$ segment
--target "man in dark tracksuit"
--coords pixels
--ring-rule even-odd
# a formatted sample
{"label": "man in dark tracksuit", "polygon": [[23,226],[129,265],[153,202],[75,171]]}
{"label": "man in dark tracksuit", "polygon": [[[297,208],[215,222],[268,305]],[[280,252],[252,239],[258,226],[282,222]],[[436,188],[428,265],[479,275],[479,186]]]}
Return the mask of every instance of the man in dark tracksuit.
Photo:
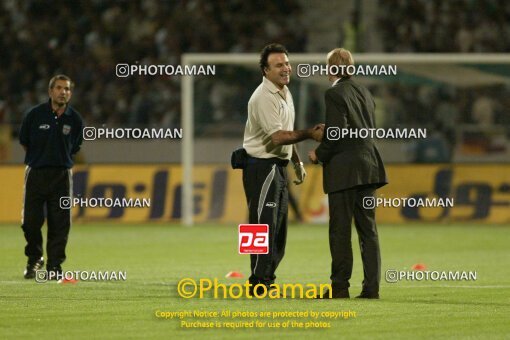
{"label": "man in dark tracksuit", "polygon": [[[325,93],[326,113],[326,135],[317,149],[309,153],[310,160],[315,163],[319,161],[323,163],[323,181],[324,191],[328,194],[330,215],[329,230],[330,249],[332,258],[332,298],[349,298],[348,289],[352,271],[353,259],[351,240],[351,224],[354,216],[355,227],[358,233],[364,272],[363,288],[359,298],[379,298],[379,289],[381,265],[379,244],[375,218],[375,209],[364,209],[363,204],[363,197],[373,197],[376,189],[387,183],[384,165],[373,139],[351,138],[340,137],[331,128],[348,129],[353,131],[365,128],[375,128],[374,113],[375,103],[369,91],[363,86],[355,82],[346,74],[337,74],[328,76],[334,85]],[[328,65],[353,65],[354,61],[350,52],[339,47],[328,54]]]}
{"label": "man in dark tracksuit", "polygon": [[79,151],[82,141],[83,122],[80,114],[68,105],[72,92],[73,84],[70,78],[64,75],[57,75],[49,81],[49,101],[33,108],[25,115],[20,132],[20,141],[26,152],[25,161],[26,166],[22,218],[22,228],[26,241],[25,254],[28,258],[27,266],[23,276],[28,279],[35,277],[35,272],[43,267],[44,263],[43,254],[43,240],[41,230],[44,220],[44,206],[46,205],[48,231],[46,248],[47,256],[46,268],[50,278],[57,278],[57,274],[62,272],[61,265],[66,258],[65,249],[71,224],[71,212],[69,208],[68,201],[63,204],[68,206],[62,208],[61,203],[72,196],[72,169],[73,163],[72,156]]}
{"label": "man in dark tracksuit", "polygon": [[[292,96],[287,87],[292,69],[289,62],[287,50],[281,44],[270,44],[263,48],[260,58],[260,65],[263,76],[263,81],[254,92],[248,104],[248,116],[245,128],[243,146],[248,155],[247,164],[243,171],[243,183],[249,210],[249,224],[269,224],[269,254],[251,255],[251,274],[249,281],[253,286],[261,284],[269,288],[276,278],[275,272],[284,255],[287,230],[287,217],[288,197],[286,165],[292,160],[297,179],[296,184],[300,184],[304,181],[306,174],[304,167],[293,144],[308,138],[314,138],[318,140],[322,132],[323,126],[319,125],[311,129],[294,131],[294,124],[295,114]],[[257,292],[261,292],[264,287],[257,287]]]}

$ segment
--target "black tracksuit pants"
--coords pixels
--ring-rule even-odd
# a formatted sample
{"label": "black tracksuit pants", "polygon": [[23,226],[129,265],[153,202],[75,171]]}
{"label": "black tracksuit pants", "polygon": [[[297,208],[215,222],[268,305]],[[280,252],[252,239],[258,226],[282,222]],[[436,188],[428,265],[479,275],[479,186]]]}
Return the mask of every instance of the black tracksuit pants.
{"label": "black tracksuit pants", "polygon": [[41,230],[44,223],[45,215],[44,208],[46,204],[47,222],[48,229],[46,249],[47,257],[47,268],[49,269],[60,266],[66,258],[65,250],[71,223],[71,209],[61,209],[60,202],[62,197],[72,197],[72,169],[50,167],[44,168],[33,168],[27,167],[25,174],[25,181],[22,216],[22,228],[26,240],[25,255],[31,260],[38,259],[43,256],[43,238]]}
{"label": "black tracksuit pants", "polygon": [[280,159],[258,159],[250,157],[247,165],[243,172],[243,183],[249,210],[249,224],[269,224],[269,254],[251,255],[251,275],[248,281],[254,285],[261,283],[268,286],[275,282],[275,272],[284,255],[287,232],[288,199],[287,176],[286,166],[288,162]]}

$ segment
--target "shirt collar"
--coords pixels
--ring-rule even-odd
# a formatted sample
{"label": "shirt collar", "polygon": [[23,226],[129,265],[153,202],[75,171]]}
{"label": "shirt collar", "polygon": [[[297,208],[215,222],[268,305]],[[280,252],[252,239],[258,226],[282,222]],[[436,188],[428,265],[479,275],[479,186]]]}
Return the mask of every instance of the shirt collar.
{"label": "shirt collar", "polygon": [[[70,114],[71,116],[71,113],[69,109],[69,104],[67,104],[65,109],[63,113],[64,114],[69,116]],[[51,97],[48,101],[48,105],[52,113],[54,112],[51,104]]]}
{"label": "shirt collar", "polygon": [[283,90],[285,95],[288,91],[288,89],[286,85],[283,86],[285,87],[281,90],[272,82],[268,79],[265,77],[263,77],[263,81],[262,82],[266,88],[267,89],[272,93],[277,93]]}

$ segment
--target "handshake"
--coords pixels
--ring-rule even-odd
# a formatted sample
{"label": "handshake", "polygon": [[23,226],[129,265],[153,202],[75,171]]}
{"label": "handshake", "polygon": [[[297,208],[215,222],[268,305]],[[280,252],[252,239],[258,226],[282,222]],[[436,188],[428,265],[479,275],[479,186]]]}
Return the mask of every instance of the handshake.
{"label": "handshake", "polygon": [[322,124],[318,124],[308,130],[311,137],[313,139],[318,142],[321,142],[323,138],[325,126],[325,124],[320,123]]}

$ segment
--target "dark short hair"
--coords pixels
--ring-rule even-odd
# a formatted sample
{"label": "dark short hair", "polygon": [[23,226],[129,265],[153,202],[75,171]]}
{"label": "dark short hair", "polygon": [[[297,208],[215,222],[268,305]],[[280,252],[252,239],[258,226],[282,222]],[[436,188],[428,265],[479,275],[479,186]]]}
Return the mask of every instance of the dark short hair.
{"label": "dark short hair", "polygon": [[55,85],[56,81],[59,80],[69,81],[70,83],[71,91],[74,87],[74,83],[71,79],[71,78],[66,75],[62,74],[58,74],[51,78],[49,82],[49,89],[52,89]]}
{"label": "dark short hair", "polygon": [[259,66],[260,66],[262,74],[265,75],[264,69],[268,67],[268,58],[271,53],[285,53],[288,57],[288,52],[284,45],[273,43],[272,44],[266,45],[262,50],[260,56]]}

